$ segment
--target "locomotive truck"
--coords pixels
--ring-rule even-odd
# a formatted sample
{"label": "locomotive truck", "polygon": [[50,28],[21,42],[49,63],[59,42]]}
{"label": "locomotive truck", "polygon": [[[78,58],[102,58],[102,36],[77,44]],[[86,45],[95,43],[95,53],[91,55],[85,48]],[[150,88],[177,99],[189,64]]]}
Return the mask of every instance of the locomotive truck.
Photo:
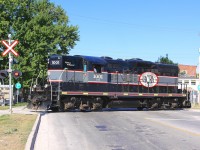
{"label": "locomotive truck", "polygon": [[136,58],[124,60],[122,59],[115,59],[106,56],[98,57],[78,55],[73,56],[53,54],[49,57],[48,61],[47,84],[43,86],[34,85],[32,88],[34,89],[30,96],[30,99],[33,105],[37,107],[45,107],[53,111],[62,111],[79,110],[84,111],[91,110],[89,111],[101,110],[104,108],[137,108],[138,110],[149,109],[166,109],[189,108],[191,105],[187,91],[187,85],[178,85],[178,74],[179,70],[178,65],[157,63]]}

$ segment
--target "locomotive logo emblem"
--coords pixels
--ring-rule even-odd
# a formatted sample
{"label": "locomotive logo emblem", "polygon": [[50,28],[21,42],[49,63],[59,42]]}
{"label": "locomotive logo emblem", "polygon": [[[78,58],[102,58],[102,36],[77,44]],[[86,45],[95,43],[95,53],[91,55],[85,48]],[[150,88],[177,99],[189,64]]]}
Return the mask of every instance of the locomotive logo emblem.
{"label": "locomotive logo emblem", "polygon": [[158,83],[158,79],[157,75],[151,72],[146,72],[142,74],[141,74],[139,78],[140,83],[144,86],[147,87],[153,87]]}

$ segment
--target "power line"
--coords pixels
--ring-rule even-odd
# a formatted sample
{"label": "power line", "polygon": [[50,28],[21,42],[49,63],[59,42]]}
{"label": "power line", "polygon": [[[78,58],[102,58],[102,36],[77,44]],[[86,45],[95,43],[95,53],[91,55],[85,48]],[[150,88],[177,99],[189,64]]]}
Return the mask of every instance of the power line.
{"label": "power line", "polygon": [[125,25],[131,27],[143,28],[147,28],[165,30],[179,31],[186,32],[197,32],[197,34],[200,34],[199,31],[195,30],[196,29],[182,28],[171,27],[163,26],[150,25],[146,24],[145,25],[143,24],[139,24],[127,22],[121,21],[111,20],[99,18],[87,16],[85,16],[77,14],[70,13],[70,16],[72,16],[80,18],[91,21],[95,21],[99,23],[115,24],[119,25],[122,24],[120,25]]}

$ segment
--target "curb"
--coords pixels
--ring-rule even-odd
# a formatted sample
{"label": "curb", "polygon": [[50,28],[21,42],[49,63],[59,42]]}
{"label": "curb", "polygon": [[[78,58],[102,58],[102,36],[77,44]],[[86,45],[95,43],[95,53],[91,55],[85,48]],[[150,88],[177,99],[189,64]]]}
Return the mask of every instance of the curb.
{"label": "curb", "polygon": [[38,114],[37,118],[32,129],[31,133],[29,135],[28,139],[26,143],[25,150],[34,150],[34,146],[35,144],[36,138],[39,128],[41,120],[41,114]]}

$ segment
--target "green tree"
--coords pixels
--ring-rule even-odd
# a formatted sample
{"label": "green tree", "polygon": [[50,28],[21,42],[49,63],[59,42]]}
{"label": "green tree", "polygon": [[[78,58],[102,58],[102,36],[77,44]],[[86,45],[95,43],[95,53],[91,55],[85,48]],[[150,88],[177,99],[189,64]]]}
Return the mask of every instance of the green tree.
{"label": "green tree", "polygon": [[171,60],[168,58],[168,54],[166,54],[166,57],[160,56],[157,61],[158,63],[171,64],[178,64],[176,63],[175,63]]}
{"label": "green tree", "polygon": [[[78,26],[69,25],[69,21],[68,17],[63,9],[59,6],[57,6],[49,0],[0,0],[0,30],[1,40],[8,39],[8,34],[11,33],[14,40],[19,40],[19,44],[14,48],[20,55],[16,58],[19,64],[13,65],[13,69],[17,69],[23,72],[23,76],[19,79],[23,86],[24,87],[30,87],[32,80],[36,78],[41,78],[46,75],[47,69],[47,59],[50,54],[68,54],[69,52],[76,44],[75,42],[79,40]],[[2,62],[1,69],[8,69],[8,57],[4,57]],[[6,48],[1,45],[0,50],[1,52]]]}

